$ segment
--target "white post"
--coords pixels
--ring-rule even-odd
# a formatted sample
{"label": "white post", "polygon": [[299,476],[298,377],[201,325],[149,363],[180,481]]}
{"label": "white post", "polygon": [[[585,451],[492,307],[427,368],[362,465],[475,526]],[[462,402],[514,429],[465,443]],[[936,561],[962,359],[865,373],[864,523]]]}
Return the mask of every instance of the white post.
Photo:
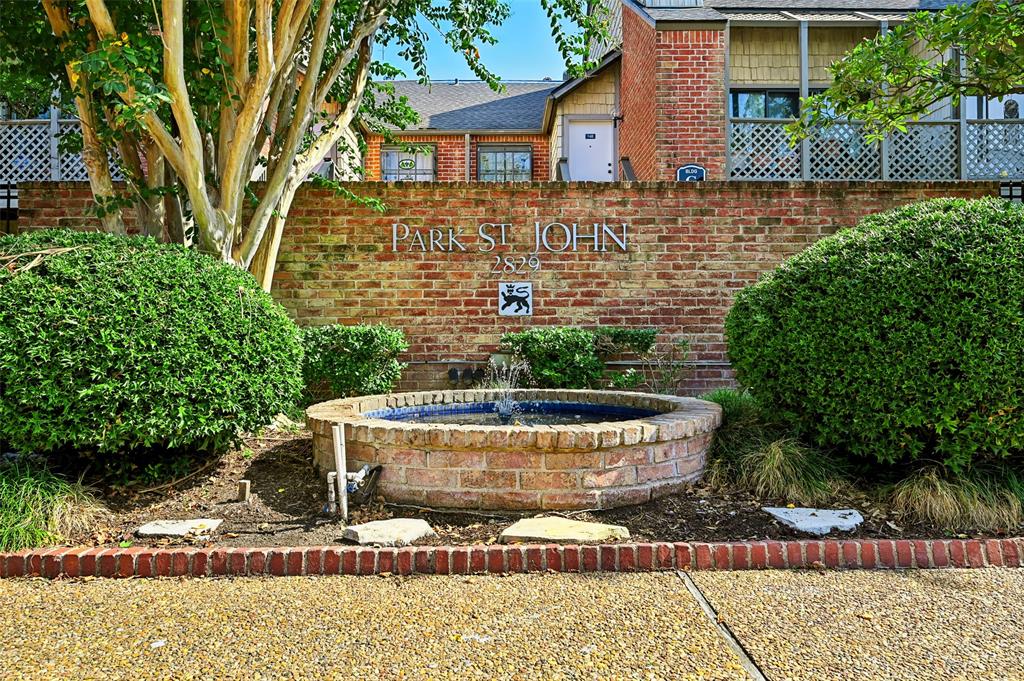
{"label": "white post", "polygon": [[[889,136],[887,133],[882,139],[880,143],[881,178],[883,181],[889,179],[890,171],[889,146]],[[888,20],[881,20],[879,30],[882,37],[886,36],[888,32]]]}
{"label": "white post", "polygon": [[[800,72],[800,97],[802,102],[809,94],[808,21],[800,21],[799,28]],[[810,146],[809,139],[805,137],[800,143],[800,154],[801,176],[803,180],[810,180]]]}
{"label": "white post", "polygon": [[55,105],[51,105],[49,111],[50,115],[49,128],[49,148],[50,176],[52,181],[61,181],[59,150],[58,146],[60,129],[59,119],[60,115],[60,109]]}
{"label": "white post", "polygon": [[347,488],[348,483],[347,474],[347,467],[344,434],[344,425],[335,424],[332,428],[334,443],[334,449],[336,472],[336,479],[338,487],[338,497],[340,502],[342,520],[347,523],[348,519],[348,511]]}
{"label": "white post", "polygon": [[[961,96],[959,102],[959,117],[958,133],[960,168],[960,179],[965,181],[968,177],[967,126],[967,103],[966,98]],[[966,57],[963,53],[958,53],[960,79],[965,80],[967,74],[966,61]]]}

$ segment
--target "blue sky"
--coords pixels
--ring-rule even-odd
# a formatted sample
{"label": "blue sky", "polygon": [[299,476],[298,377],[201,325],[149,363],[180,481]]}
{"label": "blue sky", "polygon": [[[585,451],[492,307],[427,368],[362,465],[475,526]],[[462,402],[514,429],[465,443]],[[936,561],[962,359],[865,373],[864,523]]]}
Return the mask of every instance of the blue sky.
{"label": "blue sky", "polygon": [[[495,32],[499,44],[481,48],[481,60],[504,80],[537,80],[548,77],[560,82],[565,66],[551,36],[549,20],[543,11],[538,0],[508,0],[512,16]],[[431,33],[428,45],[428,66],[430,78],[437,80],[457,78],[464,79],[476,79],[475,75],[469,70],[461,56],[453,53],[436,34]],[[401,67],[406,67],[396,56],[398,49],[394,47],[383,48],[378,47],[375,55]],[[411,69],[405,68],[408,75],[413,78]]]}

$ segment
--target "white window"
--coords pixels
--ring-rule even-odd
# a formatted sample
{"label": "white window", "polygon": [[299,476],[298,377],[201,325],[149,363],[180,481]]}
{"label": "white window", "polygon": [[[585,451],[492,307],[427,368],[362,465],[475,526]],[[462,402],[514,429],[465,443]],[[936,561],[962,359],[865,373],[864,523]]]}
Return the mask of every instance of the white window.
{"label": "white window", "polygon": [[532,177],[532,147],[528,145],[486,145],[482,144],[478,147],[477,164],[477,179],[481,181],[494,181],[498,182],[519,181],[530,181]]}
{"label": "white window", "polygon": [[411,151],[397,146],[384,146],[381,152],[381,175],[383,181],[432,181],[436,180],[435,169],[435,151],[433,147],[426,149],[421,148],[415,151]]}

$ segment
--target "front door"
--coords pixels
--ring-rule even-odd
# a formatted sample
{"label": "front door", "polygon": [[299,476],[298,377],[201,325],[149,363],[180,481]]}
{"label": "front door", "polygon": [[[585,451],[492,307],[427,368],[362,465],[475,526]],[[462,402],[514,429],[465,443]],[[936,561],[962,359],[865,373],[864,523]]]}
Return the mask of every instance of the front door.
{"label": "front door", "polygon": [[612,120],[581,120],[579,121],[569,121],[567,126],[568,148],[569,179],[573,181],[611,181],[615,180],[614,139],[615,129]]}

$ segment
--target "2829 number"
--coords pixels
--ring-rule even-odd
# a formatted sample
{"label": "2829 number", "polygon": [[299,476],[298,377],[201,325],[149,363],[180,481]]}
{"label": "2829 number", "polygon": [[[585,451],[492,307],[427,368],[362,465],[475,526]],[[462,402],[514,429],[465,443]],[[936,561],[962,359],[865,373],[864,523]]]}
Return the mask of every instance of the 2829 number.
{"label": "2829 number", "polygon": [[537,256],[532,256],[528,257],[524,256],[517,257],[511,256],[495,256],[495,262],[491,271],[492,273],[513,274],[521,274],[530,270],[534,272],[540,271],[541,267],[541,262]]}

